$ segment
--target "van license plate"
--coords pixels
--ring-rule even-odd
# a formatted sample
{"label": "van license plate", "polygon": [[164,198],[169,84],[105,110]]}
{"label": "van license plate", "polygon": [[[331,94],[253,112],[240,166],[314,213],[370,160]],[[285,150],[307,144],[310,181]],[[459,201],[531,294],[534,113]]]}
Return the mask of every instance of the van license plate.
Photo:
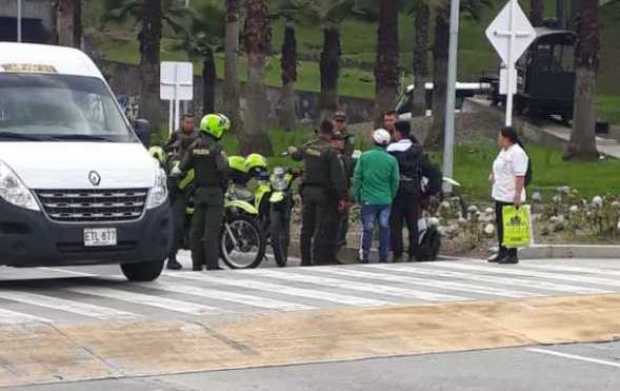
{"label": "van license plate", "polygon": [[117,244],[117,232],[116,228],[99,228],[95,229],[86,228],[84,231],[84,245],[87,247],[93,247],[116,246]]}

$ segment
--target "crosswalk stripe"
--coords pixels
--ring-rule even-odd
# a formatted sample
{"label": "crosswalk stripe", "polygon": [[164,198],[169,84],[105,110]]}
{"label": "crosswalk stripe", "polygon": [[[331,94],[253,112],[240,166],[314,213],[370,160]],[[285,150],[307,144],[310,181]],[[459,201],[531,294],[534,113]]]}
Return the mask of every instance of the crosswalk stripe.
{"label": "crosswalk stripe", "polygon": [[433,270],[407,266],[369,265],[368,267],[395,271],[399,271],[412,274],[424,275],[434,277],[454,278],[484,282],[509,286],[518,286],[536,289],[537,290],[544,290],[555,291],[574,294],[597,294],[612,293],[612,291],[601,289],[554,283],[543,281],[539,281],[506,277],[493,276],[480,274],[462,272]]}
{"label": "crosswalk stripe", "polygon": [[439,262],[432,265],[435,267],[472,271],[496,273],[519,276],[533,277],[547,279],[561,280],[582,283],[620,287],[620,281],[602,278],[577,275],[561,274],[545,272],[539,272],[521,269],[517,266],[508,268],[492,267],[482,266],[467,264],[457,264],[453,262]]}
{"label": "crosswalk stripe", "polygon": [[527,264],[520,264],[520,267],[528,269],[533,269],[553,271],[566,272],[582,273],[593,274],[600,274],[606,276],[620,276],[620,270],[596,268],[588,267],[582,267],[563,265],[549,265],[541,264],[529,263]]}
{"label": "crosswalk stripe", "polygon": [[453,295],[442,294],[410,289],[374,284],[358,282],[350,280],[345,280],[297,273],[289,271],[285,272],[262,269],[260,270],[252,271],[252,275],[258,275],[283,280],[318,285],[328,287],[359,291],[393,296],[410,298],[428,301],[458,301],[469,300],[466,298]]}
{"label": "crosswalk stripe", "polygon": [[381,300],[364,298],[348,295],[338,294],[322,291],[298,288],[284,285],[245,279],[227,279],[206,274],[174,273],[166,273],[165,275],[170,277],[187,279],[237,287],[262,291],[276,294],[301,297],[341,304],[364,307],[390,305],[392,303]]}
{"label": "crosswalk stripe", "polygon": [[1,291],[0,298],[8,300],[27,304],[76,314],[87,317],[102,319],[125,318],[137,318],[139,315],[106,307],[85,303],[81,303],[77,301],[58,298],[50,296],[26,292],[14,291]]}
{"label": "crosswalk stripe", "polygon": [[412,284],[430,287],[440,289],[444,289],[460,291],[471,293],[481,294],[514,298],[542,296],[542,294],[530,292],[513,290],[502,289],[472,284],[447,281],[441,281],[405,276],[356,270],[349,268],[344,269],[340,268],[321,269],[321,273],[335,274],[347,277],[354,277],[378,280],[389,282]]}
{"label": "crosswalk stripe", "polygon": [[101,287],[78,287],[74,288],[66,288],[70,291],[82,294],[102,297],[110,299],[148,306],[161,308],[166,310],[193,315],[201,315],[218,312],[221,313],[222,311],[214,307],[188,302],[151,295],[131,292],[123,290]]}
{"label": "crosswalk stripe", "polygon": [[41,317],[8,310],[0,309],[0,324],[5,325],[13,325],[27,323],[33,323],[37,322],[46,323],[52,323],[52,321],[48,319]]}
{"label": "crosswalk stripe", "polygon": [[161,290],[177,293],[202,297],[215,300],[233,302],[250,306],[275,310],[290,311],[315,309],[315,307],[257,296],[236,293],[219,290],[202,288],[194,286],[175,284],[161,282],[157,282],[153,284],[143,285],[147,288]]}

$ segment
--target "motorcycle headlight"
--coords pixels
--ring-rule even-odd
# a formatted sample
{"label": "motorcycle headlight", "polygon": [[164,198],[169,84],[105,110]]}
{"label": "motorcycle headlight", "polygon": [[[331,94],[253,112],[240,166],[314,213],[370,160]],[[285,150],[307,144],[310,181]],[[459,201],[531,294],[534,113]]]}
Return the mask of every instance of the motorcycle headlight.
{"label": "motorcycle headlight", "polygon": [[274,191],[283,191],[287,189],[288,187],[288,183],[283,176],[273,176],[271,179],[271,185]]}
{"label": "motorcycle headlight", "polygon": [[166,202],[168,196],[167,181],[167,177],[163,169],[159,169],[156,178],[154,186],[149,190],[149,192],[146,205],[147,209],[152,209],[160,206]]}
{"label": "motorcycle headlight", "polygon": [[25,185],[13,170],[4,162],[0,161],[0,198],[13,205],[23,208],[35,211],[40,211],[40,207],[33,194]]}

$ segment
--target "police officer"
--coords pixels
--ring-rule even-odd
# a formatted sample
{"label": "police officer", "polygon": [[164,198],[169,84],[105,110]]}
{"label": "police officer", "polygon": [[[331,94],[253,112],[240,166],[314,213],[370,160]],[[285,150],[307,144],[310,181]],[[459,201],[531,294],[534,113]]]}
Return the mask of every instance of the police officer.
{"label": "police officer", "polygon": [[193,271],[202,271],[204,266],[209,270],[219,270],[219,248],[218,243],[224,216],[224,197],[228,182],[229,172],[228,160],[219,141],[225,132],[230,129],[230,120],[222,114],[209,114],[202,119],[200,125],[200,137],[192,144],[179,168],[179,173],[186,173],[193,168],[195,172],[195,192],[194,196],[195,210],[191,226],[190,237],[193,267]]}
{"label": "police officer", "polygon": [[332,121],[323,121],[318,132],[318,138],[306,144],[301,148],[290,147],[289,152],[294,160],[299,161],[303,160],[305,168],[301,192],[302,200],[302,210],[301,249],[302,266],[337,263],[336,254],[336,238],[338,222],[338,209],[344,202],[347,190],[344,169],[342,162],[330,142],[334,135],[334,127]]}
{"label": "police officer", "polygon": [[[172,247],[168,259],[167,268],[171,270],[178,270],[182,269],[182,265],[177,261],[177,254],[185,235],[185,211],[187,203],[188,193],[187,195],[188,188],[180,189],[178,178],[171,178],[169,185],[174,227],[174,238]],[[181,128],[173,133],[164,147],[164,151],[170,156],[169,160],[173,162],[182,160],[192,143],[198,139],[199,134],[195,127],[193,114],[187,113],[182,116]]]}
{"label": "police officer", "polygon": [[344,156],[350,160],[354,152],[354,146],[355,140],[354,136],[347,127],[347,117],[346,113],[342,111],[339,111],[334,114],[333,118],[334,130],[334,134],[340,139],[344,140],[343,152]]}

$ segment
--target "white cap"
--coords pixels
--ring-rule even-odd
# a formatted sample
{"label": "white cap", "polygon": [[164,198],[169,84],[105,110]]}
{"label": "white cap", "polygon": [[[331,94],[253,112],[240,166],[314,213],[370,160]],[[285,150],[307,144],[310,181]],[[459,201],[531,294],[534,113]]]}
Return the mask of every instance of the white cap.
{"label": "white cap", "polygon": [[391,139],[391,137],[388,131],[384,129],[378,129],[373,132],[373,136],[372,137],[375,143],[382,146],[386,146],[390,143]]}

